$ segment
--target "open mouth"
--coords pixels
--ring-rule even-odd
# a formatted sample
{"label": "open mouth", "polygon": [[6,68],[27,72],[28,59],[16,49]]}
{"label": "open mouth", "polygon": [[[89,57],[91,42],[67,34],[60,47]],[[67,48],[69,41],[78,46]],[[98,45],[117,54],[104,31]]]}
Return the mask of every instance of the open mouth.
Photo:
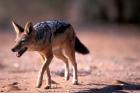
{"label": "open mouth", "polygon": [[23,48],[19,51],[18,52],[16,55],[18,57],[20,57],[25,51],[26,53],[27,47],[26,47],[24,48]]}

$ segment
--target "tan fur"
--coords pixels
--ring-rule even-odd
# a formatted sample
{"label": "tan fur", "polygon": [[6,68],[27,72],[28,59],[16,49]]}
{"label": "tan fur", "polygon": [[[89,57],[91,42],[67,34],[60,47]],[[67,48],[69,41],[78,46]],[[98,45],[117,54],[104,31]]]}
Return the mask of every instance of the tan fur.
{"label": "tan fur", "polygon": [[19,31],[20,32],[18,28],[15,24],[13,21],[13,25],[15,29],[15,30],[17,33],[17,39],[18,39],[16,44],[14,48],[15,49],[18,44],[19,40],[25,35],[27,35],[29,39],[27,40],[29,40],[27,45],[24,45],[28,47],[28,50],[33,51],[38,51],[42,57],[43,63],[39,72],[36,85],[37,88],[41,87],[42,83],[43,77],[44,72],[46,71],[47,75],[46,84],[46,89],[51,88],[51,77],[50,73],[49,66],[54,56],[62,60],[65,64],[65,80],[69,80],[69,67],[68,58],[72,64],[73,70],[73,84],[78,84],[77,69],[77,65],[75,57],[75,47],[74,49],[75,42],[75,38],[76,36],[74,30],[71,25],[63,34],[58,35],[57,37],[53,38],[51,43],[47,42],[47,41],[44,43],[36,42],[34,39],[34,38],[36,34],[34,31],[31,33],[30,34],[32,35],[28,35],[29,31],[29,27],[31,27],[33,28],[31,23],[28,22],[25,27],[24,30],[24,32],[19,35]]}

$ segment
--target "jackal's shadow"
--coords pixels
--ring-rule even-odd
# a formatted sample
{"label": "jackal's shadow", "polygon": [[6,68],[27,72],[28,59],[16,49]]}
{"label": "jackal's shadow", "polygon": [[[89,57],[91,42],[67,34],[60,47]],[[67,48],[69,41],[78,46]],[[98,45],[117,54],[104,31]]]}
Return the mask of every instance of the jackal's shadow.
{"label": "jackal's shadow", "polygon": [[[82,90],[74,93],[128,93],[122,90],[131,91],[140,91],[140,84],[136,84],[128,83],[122,81],[118,81],[118,84],[110,85],[105,85],[105,87],[101,88],[96,89],[98,88],[92,88],[85,90],[82,91]],[[98,84],[93,84],[96,85]]]}

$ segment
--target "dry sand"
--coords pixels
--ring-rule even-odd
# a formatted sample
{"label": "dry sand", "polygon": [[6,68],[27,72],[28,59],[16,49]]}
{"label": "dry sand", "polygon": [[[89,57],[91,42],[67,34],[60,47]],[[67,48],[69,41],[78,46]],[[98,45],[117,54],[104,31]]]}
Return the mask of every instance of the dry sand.
{"label": "dry sand", "polygon": [[[83,56],[85,55],[76,54],[78,66],[79,85],[72,85],[71,80],[72,82],[72,74],[69,81],[64,81],[63,74],[64,68],[63,64],[65,64],[59,60],[54,58],[50,66],[52,77],[53,82],[52,89],[46,90],[44,89],[45,83],[45,78],[43,84],[41,88],[35,88],[35,83],[37,76],[38,71],[41,66],[40,57],[36,52],[28,52],[24,54],[21,58],[17,58],[14,53],[10,50],[14,44],[14,33],[7,33],[1,32],[0,35],[0,93],[7,93],[5,92],[12,93],[50,93],[48,92],[55,93],[128,93],[140,93],[140,34],[139,27],[127,26],[104,26],[102,27],[90,27],[87,29],[85,28],[78,31],[77,34],[80,39],[90,50],[90,54]],[[70,66],[70,73],[72,73],[71,64]]]}

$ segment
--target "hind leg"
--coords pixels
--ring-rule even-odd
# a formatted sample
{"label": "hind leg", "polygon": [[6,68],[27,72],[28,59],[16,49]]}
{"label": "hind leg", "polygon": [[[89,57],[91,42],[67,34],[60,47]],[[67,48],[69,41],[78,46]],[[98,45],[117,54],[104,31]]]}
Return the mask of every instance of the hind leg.
{"label": "hind leg", "polygon": [[78,83],[77,68],[77,64],[74,56],[69,58],[71,59],[70,60],[72,64],[73,74],[73,79],[72,83],[75,85],[79,84]]}
{"label": "hind leg", "polygon": [[65,73],[64,74],[65,80],[69,80],[69,68],[68,59],[63,55],[62,50],[56,50],[54,53],[55,56],[60,59],[65,63]]}
{"label": "hind leg", "polygon": [[67,43],[65,46],[65,52],[66,54],[69,58],[72,64],[73,72],[73,79],[72,83],[75,85],[79,84],[78,83],[77,69],[77,65],[75,57],[75,50],[72,44],[71,43]]}

